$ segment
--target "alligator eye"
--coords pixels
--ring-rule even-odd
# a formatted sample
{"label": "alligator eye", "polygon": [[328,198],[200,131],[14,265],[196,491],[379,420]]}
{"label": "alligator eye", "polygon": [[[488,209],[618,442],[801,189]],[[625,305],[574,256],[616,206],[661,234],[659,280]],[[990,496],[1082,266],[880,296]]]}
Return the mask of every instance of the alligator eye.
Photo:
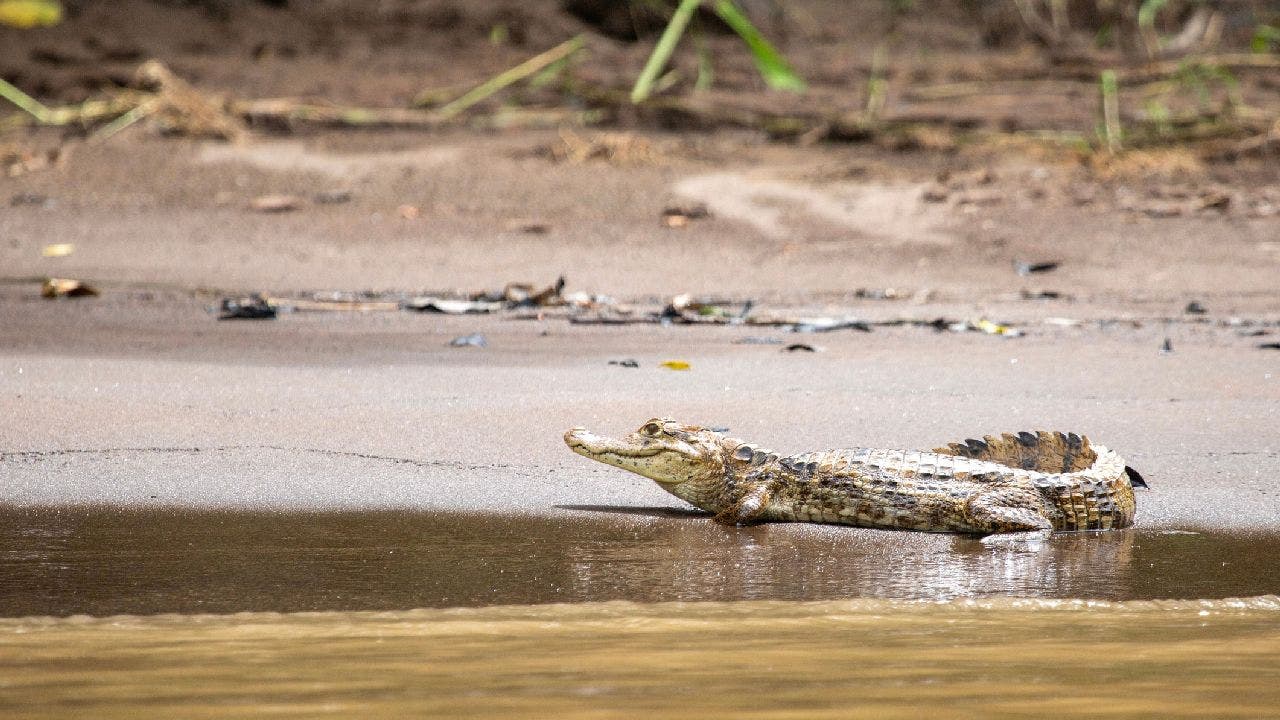
{"label": "alligator eye", "polygon": [[648,436],[655,437],[661,433],[662,429],[658,423],[650,422],[643,426],[640,431],[643,434]]}

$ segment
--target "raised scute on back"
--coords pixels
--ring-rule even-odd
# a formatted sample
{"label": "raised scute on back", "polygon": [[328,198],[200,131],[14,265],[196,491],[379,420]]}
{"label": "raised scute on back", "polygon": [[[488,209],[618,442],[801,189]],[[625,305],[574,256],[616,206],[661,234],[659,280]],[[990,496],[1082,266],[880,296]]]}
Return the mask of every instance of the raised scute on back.
{"label": "raised scute on back", "polygon": [[1035,433],[1022,432],[1017,434],[1007,433],[1000,436],[987,436],[982,440],[967,440],[963,443],[952,443],[934,450],[936,453],[963,457],[998,463],[1009,467],[1046,473],[1069,473],[1085,470],[1092,466],[1097,457],[1087,438],[1071,433],[1039,431]]}

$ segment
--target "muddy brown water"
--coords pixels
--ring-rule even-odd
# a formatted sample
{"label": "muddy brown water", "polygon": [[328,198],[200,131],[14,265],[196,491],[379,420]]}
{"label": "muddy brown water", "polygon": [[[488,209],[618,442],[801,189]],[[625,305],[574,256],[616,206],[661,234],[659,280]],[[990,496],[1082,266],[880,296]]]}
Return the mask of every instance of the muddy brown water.
{"label": "muddy brown water", "polygon": [[420,608],[629,600],[639,602],[879,598],[931,600],[997,596],[1115,600],[1244,597],[1280,592],[1280,535],[1136,529],[1114,532],[1056,534],[1041,545],[990,546],[966,536],[779,524],[726,530],[702,514],[664,508],[573,508],[564,517],[380,511],[303,513],[227,511],[80,509],[0,510],[0,616],[402,610]]}
{"label": "muddy brown water", "polygon": [[1280,535],[1158,530],[1056,535],[1043,543],[992,547],[969,537],[783,525],[725,530],[700,515],[663,508],[564,508],[558,517],[402,512],[278,513],[95,509],[0,509],[0,714],[9,717],[220,717],[269,714],[293,716],[580,717],[979,717],[1267,717],[1280,710]]}

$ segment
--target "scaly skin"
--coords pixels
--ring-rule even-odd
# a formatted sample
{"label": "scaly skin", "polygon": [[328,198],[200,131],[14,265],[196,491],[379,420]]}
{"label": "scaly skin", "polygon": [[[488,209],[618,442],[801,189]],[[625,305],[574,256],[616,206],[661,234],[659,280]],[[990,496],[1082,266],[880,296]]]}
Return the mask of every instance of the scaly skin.
{"label": "scaly skin", "polygon": [[807,453],[785,457],[701,427],[656,417],[621,441],[592,434],[582,428],[571,428],[564,437],[570,448],[581,455],[649,477],[673,495],[714,514],[717,523],[738,524],[773,521],[799,521],[940,532],[990,533],[1124,528],[1132,524],[1135,512],[1133,484],[1146,485],[1117,454],[1074,434],[1038,432],[971,440],[926,452],[858,448]]}

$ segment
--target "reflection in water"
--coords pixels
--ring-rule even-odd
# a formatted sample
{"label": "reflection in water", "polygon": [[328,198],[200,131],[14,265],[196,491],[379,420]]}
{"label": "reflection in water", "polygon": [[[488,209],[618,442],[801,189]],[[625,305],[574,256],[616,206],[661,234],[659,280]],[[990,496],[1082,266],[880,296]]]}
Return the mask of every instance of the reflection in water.
{"label": "reflection in water", "polygon": [[727,530],[701,517],[582,512],[559,518],[403,512],[273,513],[80,509],[36,510],[0,509],[0,616],[190,612],[365,610],[615,600],[633,601],[887,598],[932,600],[997,596],[1111,599],[1241,597],[1280,592],[1279,537],[1270,535],[1176,534],[1137,530],[1055,535],[1040,547],[991,547],[965,536],[779,524]]}
{"label": "reflection in water", "polygon": [[1094,603],[996,600],[935,603],[884,600],[644,604],[620,603],[492,607],[363,613],[120,616],[103,619],[0,618],[0,714],[30,718],[245,717],[646,717],[901,718],[946,717],[1274,718],[1280,698],[1280,597],[1244,601]]}
{"label": "reflection in water", "polygon": [[644,600],[771,599],[828,599],[854,597],[942,599],[996,595],[1121,598],[1132,597],[1129,580],[1137,532],[1119,532],[1060,535],[1037,547],[992,548],[968,537],[778,525],[727,530],[702,523],[684,523],[667,527],[656,535],[596,545],[573,544],[565,549],[572,561],[572,594],[587,599],[619,597]]}

